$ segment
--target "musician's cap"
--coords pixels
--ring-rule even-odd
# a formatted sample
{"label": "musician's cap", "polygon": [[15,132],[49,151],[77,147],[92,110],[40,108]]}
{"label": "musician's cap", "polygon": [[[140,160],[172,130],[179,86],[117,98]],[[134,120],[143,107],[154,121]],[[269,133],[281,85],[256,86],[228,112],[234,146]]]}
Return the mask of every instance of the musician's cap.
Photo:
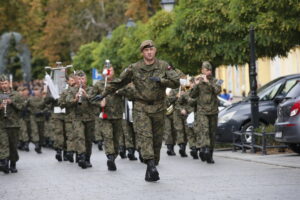
{"label": "musician's cap", "polygon": [[1,75],[0,76],[0,82],[8,81],[9,80],[7,76],[3,74]]}
{"label": "musician's cap", "polygon": [[212,70],[212,65],[209,63],[211,62],[205,61],[202,63],[202,69],[204,69],[204,68],[208,70]]}
{"label": "musician's cap", "polygon": [[142,42],[140,46],[140,51],[142,51],[146,48],[148,48],[155,47],[154,42],[151,40],[146,40]]}
{"label": "musician's cap", "polygon": [[81,70],[77,70],[79,71],[76,71],[75,76],[83,77],[86,76],[85,72]]}

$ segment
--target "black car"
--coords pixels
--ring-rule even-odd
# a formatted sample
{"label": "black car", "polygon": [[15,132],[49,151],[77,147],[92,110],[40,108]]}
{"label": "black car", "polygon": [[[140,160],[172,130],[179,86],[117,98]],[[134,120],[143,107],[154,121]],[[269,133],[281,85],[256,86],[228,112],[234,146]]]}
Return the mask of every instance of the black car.
{"label": "black car", "polygon": [[[283,100],[286,95],[291,89],[295,83],[300,79],[300,74],[295,74],[277,78],[268,83],[259,89],[257,93],[259,98],[259,123],[266,125],[275,123],[277,116],[277,107],[279,103]],[[253,127],[251,123],[251,105],[250,98],[248,97],[243,100],[239,102],[235,103],[228,107],[220,111],[218,119],[218,127],[216,133],[216,140],[219,142],[223,142],[228,143],[232,142],[233,132],[236,131],[250,131]],[[246,135],[246,141],[249,142],[251,141],[251,137]]]}
{"label": "black car", "polygon": [[282,103],[278,106],[278,111],[277,113],[278,117],[275,124],[276,129],[275,140],[287,144],[293,151],[300,154],[300,81],[298,81],[288,94],[286,96]]}

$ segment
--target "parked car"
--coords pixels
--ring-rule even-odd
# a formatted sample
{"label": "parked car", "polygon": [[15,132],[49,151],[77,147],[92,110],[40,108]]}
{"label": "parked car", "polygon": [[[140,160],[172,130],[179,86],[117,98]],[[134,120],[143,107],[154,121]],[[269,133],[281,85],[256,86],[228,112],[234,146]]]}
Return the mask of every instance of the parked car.
{"label": "parked car", "polygon": [[219,111],[220,111],[229,106],[232,104],[231,102],[222,98],[218,96],[219,102],[219,106],[218,107]]}
{"label": "parked car", "polygon": [[[277,116],[277,105],[281,102],[292,87],[300,78],[300,74],[296,74],[292,75],[284,76],[273,80],[260,88],[257,93],[259,98],[259,123],[263,125],[274,124],[276,120]],[[235,103],[219,112],[218,121],[218,127],[216,133],[216,140],[219,142],[223,142],[228,143],[232,142],[233,132],[236,131],[250,131],[254,128],[251,123],[251,107],[250,96],[239,102]],[[251,140],[251,136],[246,134],[244,139],[248,142],[252,141]]]}
{"label": "parked car", "polygon": [[278,107],[277,113],[278,117],[275,124],[276,132],[275,136],[275,140],[286,144],[295,152],[300,154],[300,81],[298,81],[288,94],[286,96],[283,101]]}

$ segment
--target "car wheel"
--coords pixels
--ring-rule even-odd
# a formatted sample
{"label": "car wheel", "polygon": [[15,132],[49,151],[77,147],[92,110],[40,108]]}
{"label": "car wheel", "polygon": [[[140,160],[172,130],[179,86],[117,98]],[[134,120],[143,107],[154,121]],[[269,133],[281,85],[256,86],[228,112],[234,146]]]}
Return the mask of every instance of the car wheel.
{"label": "car wheel", "polygon": [[300,144],[289,144],[290,149],[296,153],[300,154]]}
{"label": "car wheel", "polygon": [[[246,124],[242,126],[241,131],[241,132],[245,132],[246,133],[242,139],[243,139],[245,143],[251,143],[252,139],[252,137],[251,133],[253,129],[253,126],[251,122],[250,122],[246,123]],[[263,122],[259,122],[259,126],[266,126]]]}

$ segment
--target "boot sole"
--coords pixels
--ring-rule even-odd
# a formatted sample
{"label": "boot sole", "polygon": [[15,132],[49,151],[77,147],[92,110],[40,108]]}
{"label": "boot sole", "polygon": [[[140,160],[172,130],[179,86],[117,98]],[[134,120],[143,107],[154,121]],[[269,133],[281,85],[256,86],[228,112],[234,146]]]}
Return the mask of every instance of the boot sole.
{"label": "boot sole", "polygon": [[108,170],[111,171],[116,171],[117,169],[115,164],[114,161],[110,160],[107,161]]}
{"label": "boot sole", "polygon": [[147,174],[145,178],[145,181],[150,182],[155,182],[159,180],[160,180],[159,174],[156,170],[156,172],[153,172],[152,176],[151,174]]}

